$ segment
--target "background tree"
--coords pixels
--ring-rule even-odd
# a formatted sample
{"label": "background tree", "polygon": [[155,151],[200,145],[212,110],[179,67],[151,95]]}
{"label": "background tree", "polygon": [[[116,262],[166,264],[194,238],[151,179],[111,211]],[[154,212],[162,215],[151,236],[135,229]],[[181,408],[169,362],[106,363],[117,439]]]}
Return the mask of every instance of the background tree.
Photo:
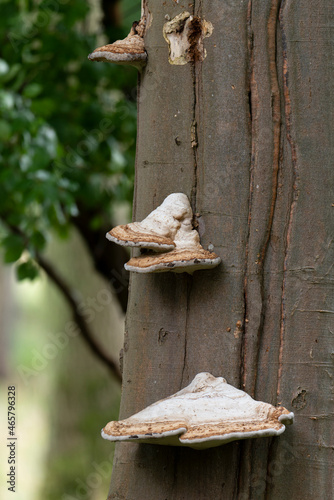
{"label": "background tree", "polygon": [[[108,418],[117,418],[119,399],[118,338],[114,344],[111,332],[119,332],[121,320],[116,321],[108,305],[88,324],[79,307],[89,297],[95,297],[109,285],[124,312],[126,306],[128,275],[123,273],[123,262],[129,258],[125,252],[107,242],[104,234],[111,226],[119,206],[130,216],[133,185],[133,173],[136,127],[136,69],[93,64],[87,60],[87,54],[100,44],[124,36],[140,13],[139,2],[131,0],[113,1],[23,0],[0,0],[1,21],[0,80],[0,233],[5,262],[14,265],[19,279],[35,279],[42,266],[58,290],[50,290],[44,282],[44,272],[35,287],[22,286],[19,293],[26,312],[13,307],[14,287],[9,272],[1,272],[1,309],[5,308],[0,327],[1,357],[7,361],[1,365],[0,398],[4,405],[7,379],[17,384],[20,442],[18,487],[26,498],[41,498],[69,500],[81,496],[103,498],[111,468],[113,448],[99,437],[99,430]],[[66,305],[70,307],[89,343],[81,346],[78,338],[67,338],[66,348],[56,346],[58,335],[70,319]],[[34,353],[42,354],[47,346],[57,350],[57,357],[45,360],[44,370],[34,371]],[[89,356],[86,345],[90,345],[98,356]],[[27,379],[17,374],[23,364]],[[94,272],[90,260],[94,263],[101,279]],[[36,289],[41,300],[35,305]],[[0,484],[4,491],[6,497],[7,485]]]}
{"label": "background tree", "polygon": [[[0,204],[1,240],[5,263],[16,263],[17,279],[34,279],[42,267],[68,302],[89,346],[119,377],[118,363],[98,345],[79,307],[75,294],[59,271],[56,261],[48,262],[43,254],[47,244],[52,236],[66,238],[73,227],[78,230],[89,250],[97,270],[112,286],[124,312],[127,304],[127,276],[122,270],[128,254],[116,245],[107,245],[104,236],[111,224],[117,203],[129,202],[132,198],[136,124],[136,72],[133,68],[120,70],[108,65],[94,65],[87,60],[87,55],[99,44],[91,27],[90,3],[86,1],[15,1],[1,0],[1,13],[6,22],[0,25],[1,48],[0,53],[0,156],[1,160],[0,183]],[[134,16],[139,16],[139,3],[132,0],[124,1],[125,23],[121,24],[120,3],[110,0],[101,2],[104,24],[108,29],[109,40],[126,34]]]}
{"label": "background tree", "polygon": [[[124,350],[123,389],[120,418],[125,418],[148,405],[181,389],[200,371],[208,371],[245,390],[257,399],[284,406],[295,412],[295,424],[280,437],[236,442],[205,451],[129,443],[117,444],[109,499],[239,499],[328,498],[332,496],[333,406],[333,292],[333,241],[331,220],[333,201],[329,187],[332,182],[333,124],[333,75],[332,54],[334,10],[329,0],[297,2],[291,0],[227,1],[202,0],[187,4],[146,0],[143,7],[153,20],[145,36],[149,62],[140,79],[139,119],[134,210],[135,220],[141,220],[171,192],[185,192],[191,200],[204,248],[211,244],[223,260],[220,268],[194,274],[132,275]],[[167,16],[173,17],[186,9],[214,24],[213,36],[204,41],[208,58],[181,66],[168,64],[168,47],[161,34]]]}

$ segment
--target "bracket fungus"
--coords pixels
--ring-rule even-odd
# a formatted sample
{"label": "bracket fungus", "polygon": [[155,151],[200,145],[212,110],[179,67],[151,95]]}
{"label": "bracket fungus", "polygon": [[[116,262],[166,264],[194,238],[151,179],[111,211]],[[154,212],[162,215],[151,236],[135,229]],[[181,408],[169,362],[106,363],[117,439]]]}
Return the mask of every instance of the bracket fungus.
{"label": "bracket fungus", "polygon": [[187,196],[182,193],[173,193],[167,197],[161,205],[147,216],[143,221],[115,227],[106,235],[108,239],[120,245],[152,250],[136,257],[132,257],[129,262],[124,265],[127,270],[141,273],[164,272],[168,271],[192,273],[196,270],[216,267],[222,260],[214,253],[206,250],[201,246],[198,232],[192,226],[193,213]]}
{"label": "bracket fungus", "polygon": [[110,62],[112,63],[135,66],[140,71],[147,61],[147,54],[144,45],[144,37],[143,39],[146,22],[145,16],[138,22],[134,22],[130,31],[130,32],[126,38],[122,40],[118,40],[113,43],[102,46],[94,50],[88,57],[89,60],[94,61]]}
{"label": "bracket fungus", "polygon": [[192,447],[198,449],[204,449],[218,446],[235,440],[260,437],[277,436],[284,432],[286,425],[293,423],[294,414],[283,407],[275,407],[267,403],[256,401],[244,392],[228,384],[224,378],[220,377],[216,378],[208,373],[199,373],[188,386],[171,396],[155,403],[125,420],[109,422],[101,432],[103,438],[112,441],[135,441],[144,443]]}

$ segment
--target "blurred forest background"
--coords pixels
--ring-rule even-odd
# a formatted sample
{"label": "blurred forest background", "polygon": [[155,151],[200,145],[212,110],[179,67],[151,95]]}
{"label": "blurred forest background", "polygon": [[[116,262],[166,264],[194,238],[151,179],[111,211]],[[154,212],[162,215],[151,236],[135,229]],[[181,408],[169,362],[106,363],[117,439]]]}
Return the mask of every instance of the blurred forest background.
{"label": "blurred forest background", "polygon": [[[86,56],[97,47],[126,36],[133,21],[140,19],[140,0],[0,0],[1,21],[0,76],[0,230],[2,261],[0,268],[0,356],[1,470],[7,472],[7,386],[16,385],[17,478],[15,499],[30,500],[105,499],[109,485],[114,446],[100,438],[100,430],[107,421],[118,418],[120,392],[119,351],[122,345],[124,314],[126,309],[128,276],[122,269],[128,257],[126,250],[107,241],[104,234],[115,224],[130,220],[133,188],[136,130],[136,91],[137,73],[134,68],[89,62]],[[5,478],[1,475],[0,498],[10,498]]]}

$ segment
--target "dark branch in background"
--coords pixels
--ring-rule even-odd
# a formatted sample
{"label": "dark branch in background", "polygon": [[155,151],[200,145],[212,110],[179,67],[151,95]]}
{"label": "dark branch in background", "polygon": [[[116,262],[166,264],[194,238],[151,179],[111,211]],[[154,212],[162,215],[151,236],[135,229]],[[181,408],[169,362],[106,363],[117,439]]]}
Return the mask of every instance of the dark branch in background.
{"label": "dark branch in background", "polygon": [[92,256],[95,268],[110,284],[114,289],[115,295],[124,313],[126,313],[128,297],[128,286],[129,278],[128,274],[124,269],[124,265],[129,259],[129,255],[125,248],[107,241],[105,235],[107,231],[111,229],[111,225],[105,229],[94,229],[90,227],[90,221],[94,219],[101,212],[89,211],[79,206],[79,215],[71,220],[79,232],[88,248],[90,255]]}
{"label": "dark branch in background", "polygon": [[105,353],[101,347],[94,338],[94,336],[88,324],[80,310],[80,304],[76,298],[74,292],[59,274],[57,270],[43,257],[39,254],[36,254],[36,260],[40,267],[44,270],[47,275],[58,288],[66,300],[72,311],[74,319],[77,324],[86,343],[98,358],[103,361],[105,365],[109,368],[117,380],[122,381],[122,376],[118,364],[112,357]]}
{"label": "dark branch in background", "polygon": [[[77,324],[83,338],[88,346],[101,361],[107,366],[118,381],[122,382],[122,377],[120,369],[117,362],[112,357],[105,353],[99,344],[94,338],[94,335],[80,310],[80,302],[75,298],[75,293],[54,267],[43,257],[39,253],[35,253],[35,260],[51,280],[57,287],[67,302],[72,312],[74,320]],[[27,237],[19,228],[7,223],[5,219],[2,220],[10,230],[14,234],[21,236],[27,244],[29,241]]]}
{"label": "dark branch in background", "polygon": [[122,31],[122,20],[120,4],[120,0],[101,0],[101,6],[103,13],[103,17],[102,22],[106,33],[110,39],[109,42],[115,41],[120,35]]}

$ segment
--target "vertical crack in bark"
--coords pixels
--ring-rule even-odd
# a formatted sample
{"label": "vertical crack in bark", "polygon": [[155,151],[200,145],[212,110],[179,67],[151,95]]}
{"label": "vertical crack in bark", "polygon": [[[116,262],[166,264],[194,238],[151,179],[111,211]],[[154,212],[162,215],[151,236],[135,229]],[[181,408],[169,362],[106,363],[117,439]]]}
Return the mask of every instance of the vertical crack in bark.
{"label": "vertical crack in bark", "polygon": [[271,235],[277,197],[278,178],[280,157],[281,116],[281,108],[276,55],[277,44],[276,43],[276,32],[280,3],[281,0],[272,0],[267,24],[268,44],[269,69],[272,115],[273,137],[272,168],[271,197],[267,225],[264,235],[263,242],[259,254],[257,273],[259,282],[261,299],[261,309],[256,337],[254,349],[254,355],[251,361],[255,368],[252,383],[252,392],[255,396],[255,390],[258,371],[258,363],[262,339],[264,332],[264,322],[266,310],[265,283],[264,270],[267,253]]}
{"label": "vertical crack in bark", "polygon": [[233,499],[237,499],[239,497],[239,493],[244,493],[242,490],[242,473],[241,475],[243,461],[244,449],[245,442],[242,440],[240,440],[237,452],[237,457],[236,461],[237,465],[237,471],[235,485],[235,489],[233,493]]}
{"label": "vertical crack in bark", "polygon": [[197,123],[197,111],[198,101],[197,97],[198,91],[198,86],[197,63],[192,61],[191,67],[193,82],[193,104],[191,126],[191,145],[193,152],[193,160],[194,164],[193,171],[193,181],[190,200],[194,216],[197,211],[197,196],[198,174],[197,150],[198,146]]}
{"label": "vertical crack in bark", "polygon": [[[278,178],[281,156],[280,144],[281,134],[281,112],[280,91],[278,81],[277,54],[277,30],[278,18],[281,6],[281,0],[273,0],[268,25],[268,39],[270,54],[270,69],[272,93],[273,102],[272,105],[274,133],[274,164],[273,173],[272,196],[272,201],[270,209],[267,238],[261,253],[261,260],[264,269],[265,260],[270,239],[277,197]],[[272,454],[273,441],[272,440],[267,449],[267,472],[266,477],[269,477],[270,458]],[[267,498],[268,494],[268,482],[266,482],[263,498]],[[263,309],[263,319],[266,311],[265,300],[262,305]],[[264,299],[264,278],[262,284],[262,293]]]}
{"label": "vertical crack in bark", "polygon": [[[259,245],[258,260],[256,271],[257,287],[261,302],[259,314],[255,316],[255,320],[251,325],[247,323],[251,305],[251,299],[248,295],[248,275],[250,271],[250,240],[253,228],[252,224],[253,206],[254,202],[253,195],[257,161],[259,132],[257,123],[259,113],[261,112],[257,84],[255,77],[252,18],[252,0],[249,0],[248,9],[249,70],[249,89],[251,136],[251,155],[248,229],[245,254],[244,295],[244,333],[241,348],[241,377],[242,389],[247,385],[248,389],[254,397],[258,370],[258,363],[261,345],[264,332],[264,321],[266,309],[265,284],[264,270],[273,222],[277,197],[278,178],[280,154],[281,117],[281,108],[276,55],[277,49],[276,32],[279,12],[280,0],[272,0],[267,21],[267,47],[269,63],[269,79],[272,113],[272,153],[271,196],[267,207],[263,207],[263,210],[269,212],[261,244]],[[244,494],[247,487],[245,478],[250,478],[252,472],[251,465],[245,463],[242,458],[242,454],[240,449],[239,464],[239,472],[237,491]],[[253,338],[248,338],[248,332],[251,328],[255,334]],[[251,484],[248,480],[248,494],[251,499]],[[251,447],[249,447],[247,457],[251,454]],[[251,368],[246,369],[249,363]]]}
{"label": "vertical crack in bark", "polygon": [[187,291],[186,310],[185,332],[184,343],[184,352],[183,365],[181,374],[181,378],[180,389],[182,389],[183,388],[184,378],[186,368],[187,358],[187,352],[188,330],[188,321],[190,310],[190,297],[192,288],[193,280],[193,276],[187,274],[186,278],[185,276],[186,282]]}
{"label": "vertical crack in bark", "polygon": [[177,447],[176,447],[175,451],[173,455],[173,482],[170,490],[173,497],[174,498],[178,497],[177,496],[177,489],[178,479],[179,475],[178,474],[179,464],[181,459],[180,454],[181,456],[181,448]]}
{"label": "vertical crack in bark", "polygon": [[291,127],[291,101],[289,87],[289,66],[287,48],[287,40],[286,36],[285,23],[287,3],[286,0],[282,0],[280,12],[280,22],[282,37],[283,59],[283,78],[285,113],[286,120],[287,138],[290,145],[293,170],[293,179],[292,194],[287,226],[285,248],[285,252],[283,270],[283,277],[281,303],[280,345],[279,352],[277,391],[277,402],[279,402],[281,388],[281,384],[283,360],[283,353],[285,330],[285,320],[286,316],[285,303],[285,295],[288,266],[289,248],[291,240],[292,224],[293,224],[299,193],[297,179],[297,149],[292,136]]}
{"label": "vertical crack in bark", "polygon": [[[197,149],[198,145],[197,126],[199,111],[198,109],[199,105],[199,83],[201,75],[201,68],[202,62],[195,59],[190,63],[191,65],[193,89],[193,99],[191,123],[191,146],[193,150],[194,165],[193,170],[193,183],[191,193],[191,198],[190,200],[194,216],[196,218],[197,206],[197,197],[198,175],[198,168]],[[187,359],[188,321],[190,304],[190,296],[192,287],[193,279],[192,275],[187,275],[187,291],[186,314],[185,334],[184,345],[184,357],[181,378],[181,384],[180,389],[181,389],[184,381]],[[201,12],[201,1],[196,15],[200,17]],[[193,15],[195,15],[195,1],[193,7]]]}
{"label": "vertical crack in bark", "polygon": [[[249,111],[249,122],[251,138],[250,178],[249,181],[249,195],[248,202],[249,206],[245,252],[244,279],[244,307],[243,330],[240,345],[240,380],[239,385],[244,387],[245,377],[246,345],[245,347],[246,337],[246,323],[248,308],[247,283],[248,261],[248,256],[251,220],[252,216],[252,209],[253,193],[254,177],[253,173],[254,163],[253,120],[254,116],[253,101],[254,94],[253,81],[253,60],[254,56],[253,51],[253,35],[251,23],[252,19],[252,0],[248,0],[247,23],[248,55],[249,60],[248,75],[248,89]],[[240,441],[237,456],[237,471],[233,495],[233,499],[237,499],[242,489],[243,476],[242,471],[244,443]]]}
{"label": "vertical crack in bark", "polygon": [[268,223],[263,245],[260,253],[259,266],[262,272],[262,289],[264,284],[263,274],[264,266],[272,228],[277,196],[280,149],[281,121],[281,108],[276,55],[276,32],[279,10],[280,0],[272,0],[270,12],[267,26],[270,80],[272,105],[273,139],[273,148],[272,193],[271,200]]}
{"label": "vertical crack in bark", "polygon": [[[193,82],[193,102],[191,122],[191,146],[193,150],[194,166],[193,181],[190,198],[191,207],[193,208],[194,217],[197,212],[197,191],[199,174],[198,169],[198,138],[197,127],[200,122],[200,111],[199,107],[200,103],[200,89],[202,78],[202,62],[200,58],[193,57],[195,58],[190,62]],[[201,0],[197,3],[193,1],[193,13],[194,19],[202,19],[202,3]]]}
{"label": "vertical crack in bark", "polygon": [[[271,470],[272,465],[274,462],[270,460],[273,456],[274,457],[277,450],[277,446],[278,444],[276,440],[275,442],[275,438],[271,437],[267,449],[267,459],[266,478],[270,478],[271,476]],[[271,496],[270,491],[271,493],[271,489],[272,483],[273,482],[266,480],[264,493],[263,494],[263,499],[266,500],[270,500]]]}
{"label": "vertical crack in bark", "polygon": [[141,93],[142,77],[139,71],[138,73],[137,82],[137,121],[136,125],[137,129],[136,136],[136,154],[135,173],[134,186],[133,201],[132,220],[136,220],[137,201],[138,171],[139,169],[137,163],[138,154],[139,132],[140,105],[141,97]]}
{"label": "vertical crack in bark", "polygon": [[253,60],[254,56],[253,51],[253,36],[251,23],[252,11],[252,0],[249,0],[247,18],[248,42],[249,68],[249,76],[248,80],[249,88],[248,92],[249,98],[249,112],[251,136],[251,150],[250,173],[249,200],[248,223],[245,250],[244,283],[244,310],[243,333],[241,341],[240,358],[240,383],[244,388],[246,375],[246,353],[247,349],[246,342],[246,321],[248,309],[248,298],[247,294],[248,276],[248,259],[249,249],[250,229],[252,217],[253,192],[254,180],[254,164],[255,156],[253,135],[254,133],[254,124],[253,120],[254,116],[254,105],[253,100],[256,93],[256,88],[254,88],[254,73]]}
{"label": "vertical crack in bark", "polygon": [[[280,98],[276,62],[276,28],[277,24],[280,0],[272,0],[267,25],[269,69],[272,115],[273,137],[271,199],[268,209],[268,219],[262,242],[258,252],[257,277],[259,289],[259,293],[261,297],[261,308],[256,329],[256,335],[253,344],[250,348],[253,353],[251,361],[253,366],[257,367],[261,341],[263,334],[264,321],[266,306],[264,282],[264,267],[272,228],[277,196],[280,146],[281,113]],[[249,306],[247,300],[248,270],[248,249],[252,218],[253,195],[254,181],[254,169],[256,166],[257,142],[256,144],[257,131],[255,129],[256,114],[259,107],[259,100],[257,90],[257,84],[254,77],[254,71],[251,67],[250,82],[250,89],[252,105],[253,109],[252,114],[253,121],[252,126],[252,157],[250,191],[250,202],[248,227],[248,235],[246,251],[245,294],[245,321]],[[247,336],[247,322],[245,322],[245,334],[243,368],[243,386],[246,386],[247,366],[246,368]],[[254,393],[256,384],[257,375],[257,371],[255,368],[251,382],[251,392]],[[251,50],[251,64],[253,64],[253,54]]]}

